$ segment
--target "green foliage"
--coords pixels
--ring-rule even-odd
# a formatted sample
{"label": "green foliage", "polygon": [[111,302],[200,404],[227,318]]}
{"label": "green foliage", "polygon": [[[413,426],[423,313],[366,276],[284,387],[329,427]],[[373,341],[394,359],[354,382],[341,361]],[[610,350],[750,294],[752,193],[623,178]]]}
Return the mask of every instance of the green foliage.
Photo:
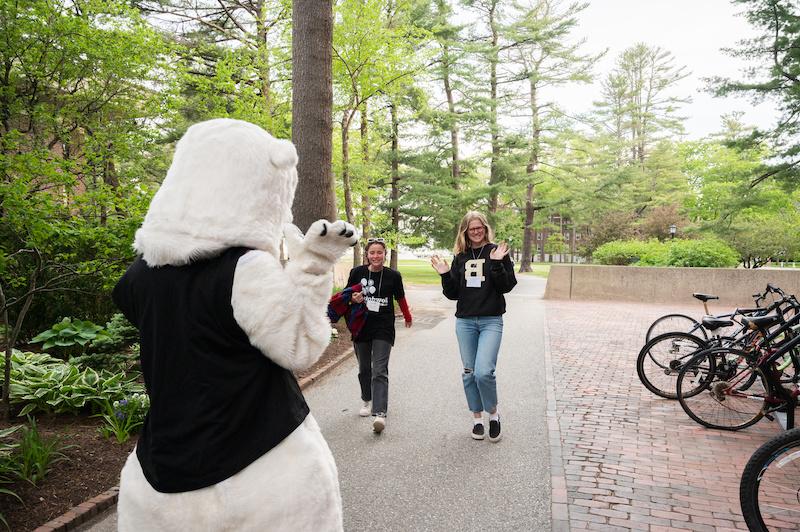
{"label": "green foliage", "polygon": [[17,451],[18,457],[18,468],[17,474],[20,478],[29,482],[35,486],[48,474],[52,465],[68,459],[62,452],[72,446],[62,446],[58,438],[44,438],[39,434],[34,417],[29,419],[29,425],[24,427]]}
{"label": "green foliage", "polygon": [[669,250],[668,264],[672,266],[687,267],[734,267],[739,261],[739,255],[725,243],[718,239],[709,238],[701,240],[677,240],[672,243]]}
{"label": "green foliage", "polygon": [[544,247],[545,253],[552,254],[562,254],[568,252],[568,247],[565,242],[564,237],[560,232],[556,231],[549,234],[546,242]]}
{"label": "green foliage", "polygon": [[118,443],[124,443],[141,427],[149,410],[150,404],[149,398],[146,394],[134,393],[128,398],[112,401],[105,401],[103,413],[98,415],[104,420],[104,425],[98,429],[103,436],[109,439],[113,436]]}
{"label": "green foliage", "polygon": [[[10,483],[15,475],[19,468],[17,457],[14,453],[19,444],[14,441],[9,439],[13,433],[23,427],[20,425],[0,430],[0,485]],[[5,497],[13,497],[21,501],[18,495],[11,490],[0,487],[0,498]],[[1,511],[0,514],[0,520],[8,529],[8,524]]]}
{"label": "green foliage", "polygon": [[131,348],[129,352],[115,353],[93,353],[69,358],[67,362],[80,368],[91,368],[95,370],[107,370],[113,373],[119,373],[140,372],[140,365],[138,343]]}
{"label": "green foliage", "polygon": [[7,67],[0,83],[0,196],[3,206],[3,222],[0,226],[0,284],[7,298],[11,324],[19,323],[23,339],[52,324],[58,317],[75,313],[104,321],[111,312],[107,290],[134,255],[129,244],[147,206],[156,178],[162,177],[163,150],[159,145],[161,128],[170,115],[167,103],[171,97],[168,51],[163,34],[143,19],[139,11],[122,0],[89,0],[77,3],[66,0],[0,1],[0,62]]}
{"label": "green foliage", "polygon": [[56,351],[65,353],[74,352],[75,347],[80,346],[80,352],[85,351],[87,344],[96,340],[107,338],[109,336],[102,327],[87,320],[76,320],[66,317],[60,322],[31,339],[31,343],[43,343],[42,350],[52,351],[54,347]]}
{"label": "green foliage", "polygon": [[739,255],[726,244],[719,239],[709,238],[700,240],[675,240],[660,242],[654,239],[647,241],[636,240],[618,241],[613,241],[600,246],[593,255],[594,261],[601,264],[616,265],[693,267],[733,267],[739,262]]}
{"label": "green foliage", "polygon": [[726,51],[733,56],[743,58],[752,64],[742,70],[744,80],[736,80],[717,78],[712,79],[712,87],[719,96],[743,96],[756,103],[767,101],[773,102],[782,115],[772,130],[755,130],[734,140],[739,146],[748,147],[768,143],[777,157],[764,161],[750,176],[755,183],[771,176],[794,188],[797,183],[800,145],[798,141],[800,130],[800,94],[798,90],[800,74],[800,55],[797,51],[797,43],[800,38],[800,16],[796,2],[780,2],[773,0],[733,0],[743,7],[743,15],[758,32],[754,38],[740,40],[737,47]]}
{"label": "green foliage", "polygon": [[[11,404],[21,407],[20,416],[38,412],[59,414],[64,413],[76,414],[83,411],[101,411],[105,401],[122,399],[135,393],[144,393],[143,386],[136,381],[136,377],[128,377],[121,373],[113,373],[106,370],[97,371],[91,368],[80,368],[52,357],[46,354],[26,353],[14,351],[12,358],[10,394]],[[0,362],[0,371],[4,366],[4,362]]]}
{"label": "green foliage", "polygon": [[89,347],[89,351],[96,353],[112,353],[120,351],[133,344],[139,341],[138,329],[134,326],[120,313],[116,313],[112,317],[106,324],[105,329],[106,334],[93,340]]}
{"label": "green foliage", "polygon": [[601,264],[612,265],[662,266],[667,265],[668,244],[661,243],[656,240],[643,241],[637,240],[631,240],[621,241],[617,240],[603,244],[594,251],[593,258],[594,262]]}

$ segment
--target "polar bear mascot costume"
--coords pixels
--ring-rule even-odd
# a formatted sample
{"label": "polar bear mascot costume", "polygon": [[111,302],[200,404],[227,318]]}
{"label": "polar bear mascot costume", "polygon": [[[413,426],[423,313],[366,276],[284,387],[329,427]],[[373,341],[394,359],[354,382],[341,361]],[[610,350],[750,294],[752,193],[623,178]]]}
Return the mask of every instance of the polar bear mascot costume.
{"label": "polar bear mascot costume", "polygon": [[[345,222],[320,220],[312,224],[305,236],[292,224],[291,208],[297,181],[297,154],[292,142],[276,139],[259,127],[239,120],[217,119],[193,125],[178,143],[171,166],[135,238],[134,247],[139,256],[113,290],[114,301],[140,332],[141,364],[151,405],[136,448],[122,469],[118,506],[119,531],[325,531],[342,529],[341,500],[335,463],[291,371],[312,366],[329,342],[331,328],[324,315],[332,289],[332,265],[358,238],[357,230]],[[279,245],[284,236],[290,259],[284,267],[279,259]]]}

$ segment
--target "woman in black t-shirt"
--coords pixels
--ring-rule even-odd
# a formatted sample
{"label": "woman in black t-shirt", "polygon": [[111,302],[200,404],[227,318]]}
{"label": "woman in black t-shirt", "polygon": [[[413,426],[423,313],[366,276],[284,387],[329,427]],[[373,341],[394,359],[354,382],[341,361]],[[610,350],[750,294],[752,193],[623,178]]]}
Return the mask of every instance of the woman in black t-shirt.
{"label": "woman in black t-shirt", "polygon": [[507,244],[503,243],[498,245],[493,243],[493,232],[484,215],[471,210],[462,218],[454,247],[454,258],[451,266],[434,254],[430,263],[440,275],[444,294],[448,299],[457,300],[456,321],[456,333],[463,365],[462,379],[468,406],[473,415],[472,438],[479,440],[484,440],[483,411],[489,413],[489,438],[493,443],[501,439],[500,415],[497,406],[498,401],[495,371],[503,330],[503,315],[506,309],[504,294],[509,292],[517,283]]}
{"label": "woman in black t-shirt", "polygon": [[383,239],[368,239],[365,252],[367,264],[353,268],[349,275],[347,287],[359,284],[363,287],[361,292],[353,292],[352,302],[366,304],[367,314],[365,323],[357,338],[354,338],[354,347],[359,363],[359,380],[363,404],[358,414],[364,417],[373,415],[373,431],[380,434],[386,426],[386,417],[388,406],[388,365],[390,352],[395,340],[394,309],[393,299],[397,300],[404,317],[406,327],[411,327],[412,319],[405,297],[402,278],[399,272],[384,266],[386,247]]}

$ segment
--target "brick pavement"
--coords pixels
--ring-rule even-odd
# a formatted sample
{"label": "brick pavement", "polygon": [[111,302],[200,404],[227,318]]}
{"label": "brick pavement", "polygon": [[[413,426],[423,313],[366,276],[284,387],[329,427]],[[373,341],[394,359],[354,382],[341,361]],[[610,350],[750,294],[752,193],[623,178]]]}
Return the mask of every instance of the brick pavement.
{"label": "brick pavement", "polygon": [[695,317],[702,314],[702,305],[685,308],[631,303],[559,301],[546,301],[546,332],[550,352],[548,358],[548,421],[551,434],[553,530],[730,531],[747,529],[740,512],[738,496],[739,479],[744,466],[755,449],[780,430],[779,424],[763,419],[752,427],[738,432],[716,431],[702,427],[686,416],[679,403],[652,395],[639,382],[634,364],[648,327],[655,318],[669,312],[684,312]]}

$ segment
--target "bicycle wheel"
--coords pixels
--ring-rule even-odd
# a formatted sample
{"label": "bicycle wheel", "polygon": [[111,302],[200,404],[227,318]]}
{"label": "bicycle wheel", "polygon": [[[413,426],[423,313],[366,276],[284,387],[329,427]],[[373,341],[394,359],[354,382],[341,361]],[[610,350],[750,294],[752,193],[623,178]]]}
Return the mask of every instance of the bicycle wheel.
{"label": "bicycle wheel", "polygon": [[800,526],[800,427],[782,433],[763,444],[751,457],[744,469],[740,484],[740,501],[742,513],[750,531],[757,532],[780,532],[797,531]]}
{"label": "bicycle wheel", "polygon": [[676,386],[676,380],[682,366],[696,353],[707,348],[707,343],[701,338],[687,333],[673,332],[656,336],[641,349],[637,357],[637,373],[644,386],[653,393],[664,398],[677,399]]}
{"label": "bicycle wheel", "polygon": [[705,427],[724,430],[738,430],[751,426],[763,417],[770,388],[767,380],[760,369],[749,364],[752,359],[745,352],[731,349],[715,349],[699,353],[683,366],[677,380],[677,393],[679,402],[686,413],[695,421]]}
{"label": "bicycle wheel", "polygon": [[708,339],[706,331],[698,321],[691,317],[683,314],[667,314],[655,320],[648,329],[646,335],[646,343],[659,335],[672,332],[681,332],[693,334],[706,340]]}

